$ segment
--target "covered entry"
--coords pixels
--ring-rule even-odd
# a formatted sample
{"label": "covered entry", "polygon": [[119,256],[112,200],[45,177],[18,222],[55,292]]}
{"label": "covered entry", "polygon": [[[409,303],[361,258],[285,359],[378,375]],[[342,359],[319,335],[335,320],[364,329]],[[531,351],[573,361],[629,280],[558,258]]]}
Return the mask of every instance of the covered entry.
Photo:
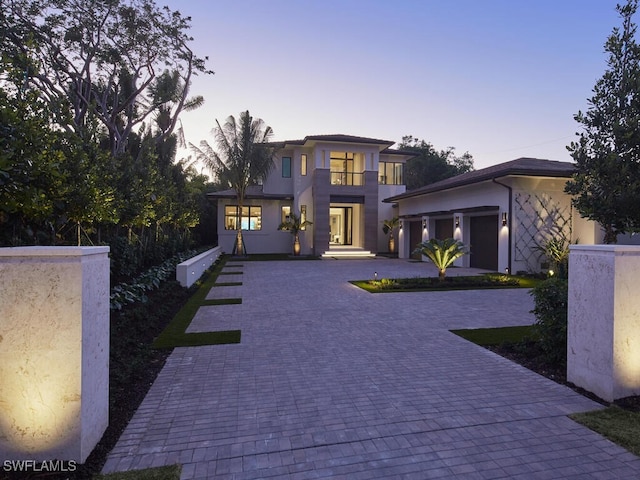
{"label": "covered entry", "polygon": [[470,267],[498,271],[498,215],[487,215],[485,216],[473,216],[469,218],[470,234]]}

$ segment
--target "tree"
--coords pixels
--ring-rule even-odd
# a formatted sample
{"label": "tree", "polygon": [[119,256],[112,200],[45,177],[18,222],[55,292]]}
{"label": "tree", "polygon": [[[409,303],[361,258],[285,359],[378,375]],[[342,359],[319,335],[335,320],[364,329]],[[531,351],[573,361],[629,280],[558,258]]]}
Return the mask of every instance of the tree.
{"label": "tree", "polygon": [[455,156],[455,149],[450,146],[447,150],[437,151],[432,144],[409,135],[403,137],[399,147],[402,150],[417,152],[417,156],[407,161],[405,168],[405,182],[408,190],[412,190],[474,169],[473,158],[467,151],[461,157]]}
{"label": "tree", "polygon": [[237,232],[235,252],[239,255],[246,254],[242,236],[242,224],[241,219],[247,188],[264,181],[274,166],[275,147],[269,141],[273,134],[271,127],[267,126],[261,118],[253,119],[248,110],[241,113],[237,122],[234,116],[229,116],[222,126],[216,119],[216,126],[213,131],[219,152],[215,151],[206,140],[200,141],[200,148],[190,144],[198,160],[208,167],[217,178],[219,182],[235,190],[237,201]]}
{"label": "tree", "polygon": [[278,230],[282,230],[289,231],[293,235],[294,241],[293,248],[295,257],[300,254],[299,232],[303,230],[308,226],[312,225],[312,222],[306,220],[302,221],[302,216],[296,214],[292,212],[289,217],[289,219],[282,223],[278,226]]}
{"label": "tree", "polygon": [[395,246],[394,229],[400,226],[400,221],[399,217],[395,216],[392,219],[384,219],[382,229],[384,234],[388,236],[388,248],[390,253],[395,253]]}
{"label": "tree", "polygon": [[419,244],[413,253],[419,253],[428,257],[438,270],[440,280],[444,281],[446,274],[446,269],[453,264],[456,259],[468,253],[465,245],[461,242],[452,238],[441,240],[434,238]]}
{"label": "tree", "polygon": [[93,119],[97,119],[108,137],[110,151],[116,156],[125,152],[129,136],[148,119],[157,116],[161,127],[156,134],[156,140],[161,141],[171,135],[176,126],[179,113],[184,109],[199,106],[202,102],[201,96],[189,100],[188,94],[192,76],[201,73],[214,73],[205,68],[205,60],[194,55],[188,44],[193,39],[186,34],[191,19],[167,8],[158,9],[153,0],[52,0],[13,0],[1,3],[0,24],[3,40],[0,46],[0,53],[24,73],[24,86],[37,90],[55,114],[55,121],[62,127],[79,135],[86,140],[93,132]]}
{"label": "tree", "polygon": [[579,111],[573,118],[583,126],[584,131],[579,134],[579,140],[567,147],[576,163],[576,171],[571,180],[566,183],[565,191],[574,196],[573,203],[582,216],[599,223],[605,231],[604,243],[615,243],[619,234],[640,230],[640,48],[635,40],[636,26],[632,20],[638,5],[638,0],[628,0],[625,6],[618,5],[617,9],[622,19],[622,29],[615,27],[604,46],[609,55],[607,72],[597,81],[593,90],[594,95],[588,100],[589,108],[586,113]]}

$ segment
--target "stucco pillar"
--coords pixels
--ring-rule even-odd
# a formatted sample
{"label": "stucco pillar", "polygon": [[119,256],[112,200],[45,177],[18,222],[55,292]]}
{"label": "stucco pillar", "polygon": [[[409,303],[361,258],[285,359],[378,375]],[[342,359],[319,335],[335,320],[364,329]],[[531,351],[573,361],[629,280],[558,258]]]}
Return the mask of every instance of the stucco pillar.
{"label": "stucco pillar", "polygon": [[637,292],[638,274],[640,270],[640,246],[606,245],[572,245],[569,251],[568,337],[567,380],[591,392],[608,401],[640,394],[640,296]]}
{"label": "stucco pillar", "polygon": [[10,460],[61,460],[84,462],[102,436],[108,424],[109,342],[109,247],[19,247],[15,248],[0,248],[0,458]]}

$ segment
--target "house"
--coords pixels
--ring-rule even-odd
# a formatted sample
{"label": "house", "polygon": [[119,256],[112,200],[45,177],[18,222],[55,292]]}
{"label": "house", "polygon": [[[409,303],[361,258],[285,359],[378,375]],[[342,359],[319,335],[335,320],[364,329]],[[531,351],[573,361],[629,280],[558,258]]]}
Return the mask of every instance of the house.
{"label": "house", "polygon": [[564,192],[565,183],[572,175],[575,167],[573,163],[529,158],[521,158],[475,171],[468,172],[424,187],[385,198],[383,202],[396,205],[402,228],[398,234],[399,258],[410,258],[417,244],[431,238],[456,238],[469,247],[471,253],[457,260],[454,265],[479,268],[502,272],[543,271],[548,267],[548,261],[539,249],[550,239],[559,238],[575,243],[589,244],[600,243],[602,239],[601,229],[596,223],[582,218],[571,204],[571,197]]}
{"label": "house", "polygon": [[[249,187],[242,211],[241,223],[247,253],[289,253],[293,250],[290,232],[276,229],[292,212],[313,223],[300,235],[301,254],[338,256],[343,255],[370,255],[387,250],[387,239],[382,230],[382,221],[397,214],[392,204],[382,203],[382,199],[405,193],[403,173],[405,163],[414,154],[391,148],[395,142],[363,137],[338,134],[309,136],[303,139],[278,142],[275,167],[263,184]],[[218,200],[218,242],[224,252],[232,252],[235,239],[237,217],[237,201],[234,189],[209,194],[210,198]]]}

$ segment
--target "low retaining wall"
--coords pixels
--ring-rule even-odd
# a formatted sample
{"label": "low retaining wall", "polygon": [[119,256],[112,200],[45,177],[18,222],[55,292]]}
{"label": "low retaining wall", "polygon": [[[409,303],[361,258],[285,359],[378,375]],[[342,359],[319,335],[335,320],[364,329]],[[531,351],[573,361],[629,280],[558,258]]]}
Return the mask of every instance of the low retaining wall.
{"label": "low retaining wall", "polygon": [[183,286],[188,288],[196,282],[202,275],[219,257],[222,253],[221,247],[218,246],[204,252],[177,265],[176,270],[176,280]]}
{"label": "low retaining wall", "polygon": [[619,245],[571,245],[569,261],[568,329],[567,380],[609,401],[640,394],[640,297],[637,290],[640,268],[640,247]]}

